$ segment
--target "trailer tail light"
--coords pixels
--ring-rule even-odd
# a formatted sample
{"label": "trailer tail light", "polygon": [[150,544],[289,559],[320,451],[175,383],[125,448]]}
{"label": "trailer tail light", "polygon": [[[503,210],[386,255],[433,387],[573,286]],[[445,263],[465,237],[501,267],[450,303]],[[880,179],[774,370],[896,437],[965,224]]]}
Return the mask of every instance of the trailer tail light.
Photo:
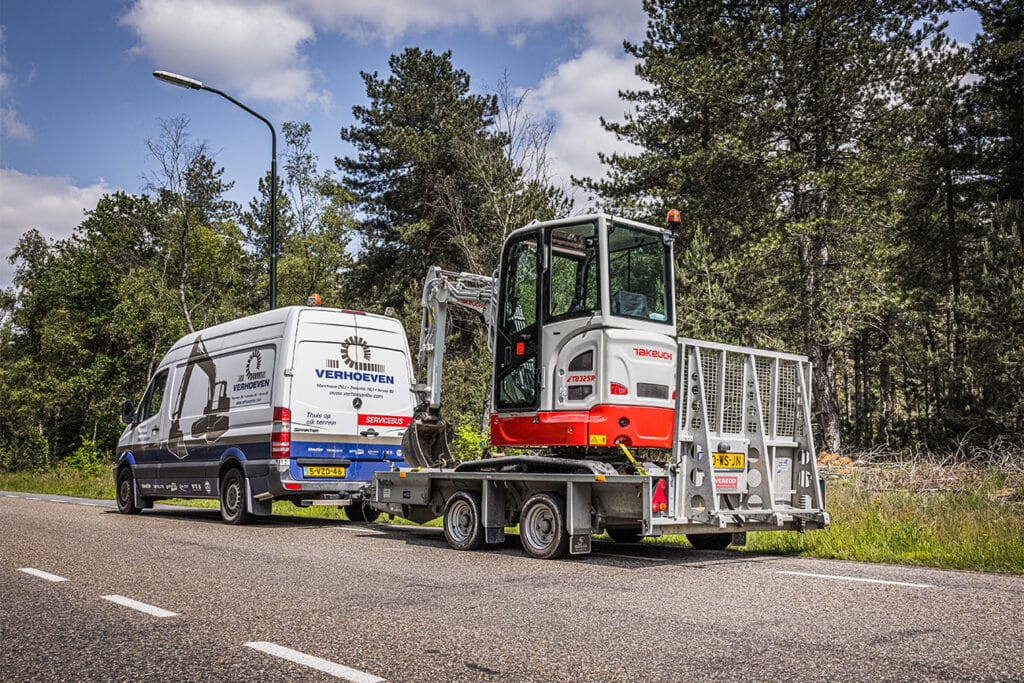
{"label": "trailer tail light", "polygon": [[628,395],[628,388],[624,385],[614,382],[612,382],[610,386],[610,393],[613,395]]}
{"label": "trailer tail light", "polygon": [[290,434],[291,412],[289,408],[283,407],[275,407],[273,414],[273,423],[271,435],[271,457],[275,459],[285,459],[290,457]]}
{"label": "trailer tail light", "polygon": [[663,478],[657,480],[652,496],[651,502],[652,508],[652,512],[662,512],[666,511],[668,507],[667,488],[667,480]]}

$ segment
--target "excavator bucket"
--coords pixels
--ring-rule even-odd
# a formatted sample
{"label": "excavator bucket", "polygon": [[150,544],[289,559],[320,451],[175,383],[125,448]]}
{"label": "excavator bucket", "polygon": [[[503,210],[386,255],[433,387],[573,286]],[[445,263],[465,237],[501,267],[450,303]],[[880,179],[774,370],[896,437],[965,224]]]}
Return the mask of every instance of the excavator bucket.
{"label": "excavator bucket", "polygon": [[403,437],[402,448],[403,457],[408,465],[415,467],[453,467],[456,463],[447,441],[446,426],[444,422],[438,418],[431,418],[426,420],[416,417],[410,424]]}

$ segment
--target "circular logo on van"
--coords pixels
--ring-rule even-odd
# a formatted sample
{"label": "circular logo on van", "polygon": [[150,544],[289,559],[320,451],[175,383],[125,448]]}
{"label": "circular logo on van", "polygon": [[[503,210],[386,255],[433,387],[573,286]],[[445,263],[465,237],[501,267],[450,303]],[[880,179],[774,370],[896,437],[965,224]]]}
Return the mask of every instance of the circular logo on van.
{"label": "circular logo on van", "polygon": [[341,346],[342,360],[348,366],[354,369],[366,372],[374,372],[379,373],[385,370],[384,365],[371,363],[371,349],[365,340],[357,336],[352,336],[345,340]]}
{"label": "circular logo on van", "polygon": [[261,371],[262,361],[261,352],[257,349],[251,353],[246,363],[245,370],[246,378],[251,381],[264,378],[266,374],[265,372]]}

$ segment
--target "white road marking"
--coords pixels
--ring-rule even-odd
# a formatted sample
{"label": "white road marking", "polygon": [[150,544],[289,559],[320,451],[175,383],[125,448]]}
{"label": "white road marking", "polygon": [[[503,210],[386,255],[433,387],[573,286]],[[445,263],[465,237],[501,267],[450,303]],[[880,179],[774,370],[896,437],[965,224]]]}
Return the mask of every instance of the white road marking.
{"label": "white road marking", "polygon": [[271,642],[258,641],[245,643],[245,646],[307,667],[315,669],[333,676],[357,683],[383,683],[386,679],[327,660],[306,654]]}
{"label": "white road marking", "polygon": [[666,558],[645,557],[610,553],[595,553],[593,552],[589,555],[594,556],[609,557],[623,559],[636,560],[652,562],[667,562]]}
{"label": "white road marking", "polygon": [[99,505],[95,503],[85,502],[81,502],[80,505],[87,506],[97,506]]}
{"label": "white road marking", "polygon": [[159,618],[178,616],[178,613],[173,612],[138,601],[119,595],[103,595],[102,598],[129,608],[146,613]]}
{"label": "white road marking", "polygon": [[37,500],[35,501],[41,500],[41,499],[37,497],[33,497],[29,496],[30,497],[25,497],[29,500]]}
{"label": "white road marking", "polygon": [[895,581],[835,575],[820,574],[792,571],[777,571],[777,573],[790,575],[801,576],[846,581],[893,585],[917,588],[934,588],[935,585]]}
{"label": "white road marking", "polygon": [[19,568],[18,571],[53,582],[59,582],[68,581],[68,578],[63,577],[40,570],[26,567],[27,568]]}
{"label": "white road marking", "polygon": [[19,497],[19,496],[12,494],[5,494],[5,497],[11,498],[15,498]]}

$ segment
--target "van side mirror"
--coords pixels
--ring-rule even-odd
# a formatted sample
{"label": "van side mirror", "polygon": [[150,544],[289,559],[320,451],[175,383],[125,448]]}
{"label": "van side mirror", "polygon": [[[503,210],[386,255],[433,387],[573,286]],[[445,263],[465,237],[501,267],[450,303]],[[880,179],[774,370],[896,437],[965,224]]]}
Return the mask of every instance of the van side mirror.
{"label": "van side mirror", "polygon": [[130,425],[134,423],[135,413],[135,406],[131,400],[126,400],[122,403],[121,410],[121,420],[123,424]]}

